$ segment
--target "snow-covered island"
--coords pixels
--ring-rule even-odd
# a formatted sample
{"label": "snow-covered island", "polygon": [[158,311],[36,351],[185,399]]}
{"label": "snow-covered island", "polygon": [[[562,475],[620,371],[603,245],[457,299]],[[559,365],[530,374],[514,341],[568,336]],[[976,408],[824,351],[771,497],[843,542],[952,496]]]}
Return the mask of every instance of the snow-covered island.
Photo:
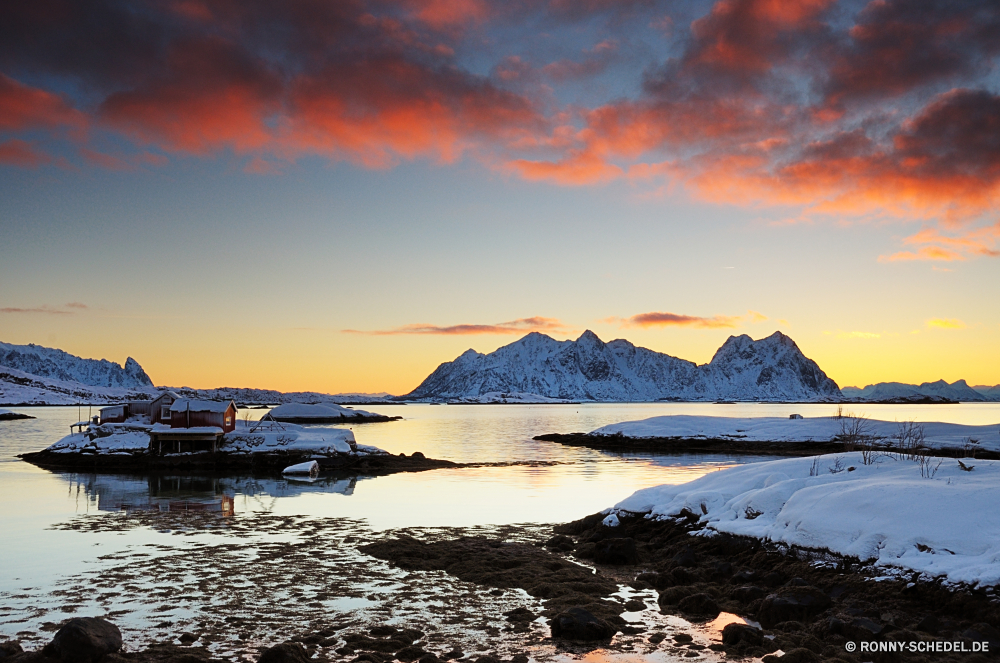
{"label": "snow-covered island", "polygon": [[18,420],[25,419],[33,419],[34,417],[25,414],[13,412],[12,411],[0,408],[0,421]]}
{"label": "snow-covered island", "polygon": [[904,570],[971,585],[995,585],[1000,583],[1000,465],[1000,461],[946,458],[903,458],[885,455],[865,459],[859,452],[747,464],[715,472],[683,485],[664,485],[641,490],[606,511],[605,525],[616,526],[622,517],[639,515],[652,520],[685,520],[696,523],[695,535],[710,536],[725,533],[813,551],[826,551],[891,569]]}
{"label": "snow-covered island", "polygon": [[848,416],[813,417],[807,418],[794,414],[789,417],[758,417],[748,418],[684,415],[670,415],[606,425],[588,433],[555,434],[539,435],[537,439],[602,449],[640,448],[667,451],[705,451],[742,453],[814,454],[866,446],[883,449],[915,446],[950,455],[972,453],[985,457],[1000,458],[1000,423],[978,426],[936,422],[892,422]]}
{"label": "snow-covered island", "polygon": [[267,415],[276,421],[302,424],[359,423],[400,420],[400,416],[387,416],[363,410],[358,410],[332,403],[305,404],[301,403],[286,403],[273,408]]}
{"label": "snow-covered island", "polygon": [[350,429],[299,425],[275,422],[240,422],[226,434],[212,425],[184,430],[198,433],[202,427],[205,435],[218,436],[215,450],[205,449],[173,451],[172,447],[158,448],[158,435],[171,430],[162,424],[109,423],[80,426],[83,432],[74,432],[41,451],[20,455],[22,459],[41,466],[60,467],[90,467],[98,469],[133,469],[188,468],[202,470],[256,469],[267,471],[278,471],[294,464],[316,460],[321,470],[363,470],[374,474],[451,466],[449,462],[426,458],[420,453],[394,456],[376,447],[358,443]]}

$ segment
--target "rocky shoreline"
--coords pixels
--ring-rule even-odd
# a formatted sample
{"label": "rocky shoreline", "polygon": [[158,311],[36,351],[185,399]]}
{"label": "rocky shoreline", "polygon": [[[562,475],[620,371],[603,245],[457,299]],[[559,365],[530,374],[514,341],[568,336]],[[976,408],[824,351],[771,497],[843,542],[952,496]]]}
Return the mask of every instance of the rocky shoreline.
{"label": "rocky shoreline", "polygon": [[[792,457],[813,456],[845,452],[845,445],[838,441],[820,442],[814,441],[778,442],[744,441],[729,439],[706,438],[646,437],[632,437],[625,435],[598,435],[580,432],[564,434],[553,433],[534,436],[532,440],[553,442],[569,446],[584,447],[602,451],[621,452],[638,451],[671,454],[706,453],[716,454],[785,456]],[[966,457],[967,451],[960,448],[936,448],[931,450],[935,456],[960,458]],[[1000,459],[1000,452],[984,449],[976,449],[975,457],[990,460]],[[875,451],[882,453],[898,453],[897,449],[890,445],[874,447]]]}

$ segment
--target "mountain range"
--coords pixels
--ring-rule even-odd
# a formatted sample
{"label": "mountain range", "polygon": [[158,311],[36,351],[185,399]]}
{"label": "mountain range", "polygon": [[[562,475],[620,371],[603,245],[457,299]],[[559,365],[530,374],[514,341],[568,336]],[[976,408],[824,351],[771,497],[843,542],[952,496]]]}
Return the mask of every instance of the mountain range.
{"label": "mountain range", "polygon": [[[469,403],[513,403],[591,401],[621,402],[638,401],[916,401],[920,399],[970,402],[985,401],[1000,402],[1000,386],[969,386],[963,379],[950,384],[942,380],[915,385],[888,383],[839,389],[815,362],[804,356],[793,340],[780,332],[756,341],[745,335],[730,337],[704,366],[637,346],[622,338],[605,343],[589,330],[575,340],[559,341],[540,333],[532,333],[487,355],[470,349],[451,362],[443,363],[410,394],[394,397],[387,394],[324,394],[316,392],[281,392],[264,389],[222,387],[214,389],[170,388],[183,396],[207,399],[233,399],[242,404],[263,404],[331,402],[341,404],[390,404],[408,400]],[[113,403],[153,397],[165,387],[157,387],[140,365],[130,356],[123,366],[112,361],[79,358],[63,351],[31,344],[19,345],[0,343],[0,405],[44,404]]]}
{"label": "mountain range", "polygon": [[793,340],[780,332],[756,341],[745,335],[730,337],[718,350],[708,364],[701,365],[634,345],[623,338],[605,343],[588,329],[576,340],[559,341],[540,333],[532,333],[487,355],[470,349],[453,361],[442,364],[412,392],[402,398],[413,400],[473,399],[490,392],[520,392],[561,399],[622,402],[667,400],[696,401],[736,400],[743,401],[829,401],[842,399],[839,387],[813,361],[804,356]]}

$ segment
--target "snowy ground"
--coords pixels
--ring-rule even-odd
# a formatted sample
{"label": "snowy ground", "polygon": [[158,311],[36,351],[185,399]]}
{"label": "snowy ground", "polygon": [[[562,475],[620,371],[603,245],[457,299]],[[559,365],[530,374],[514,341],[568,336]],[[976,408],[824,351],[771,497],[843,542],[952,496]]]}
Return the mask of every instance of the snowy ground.
{"label": "snowy ground", "polygon": [[722,470],[682,485],[666,485],[640,490],[611,509],[605,524],[617,524],[616,513],[627,512],[660,519],[678,516],[685,510],[700,517],[706,533],[723,532],[813,549],[826,550],[882,565],[946,577],[948,582],[993,585],[1000,581],[1000,461],[961,459],[970,470],[964,470],[956,458],[935,459],[928,465],[882,455],[873,465],[864,466],[860,452],[756,463]]}
{"label": "snowy ground", "polygon": [[[740,418],[680,415],[672,415],[607,425],[591,432],[595,435],[620,435],[637,438],[700,439],[729,439],[750,442],[830,442],[842,434],[844,424],[851,424],[850,418],[824,417],[793,419],[774,417]],[[963,448],[971,439],[978,440],[978,448],[1000,452],[1000,424],[976,426],[934,422],[918,422],[924,433],[924,445],[930,448]],[[901,423],[875,420],[862,420],[869,434],[882,442],[891,444],[899,432]]]}
{"label": "snowy ground", "polygon": [[[319,427],[304,427],[291,424],[264,426],[253,432],[244,426],[244,422],[240,422],[237,430],[223,436],[220,450],[237,453],[266,453],[276,451],[306,451],[318,456],[332,456],[340,454],[383,454],[387,452],[372,446],[356,444],[353,432],[347,429]],[[91,453],[100,455],[130,453],[148,450],[149,432],[154,427],[131,424],[105,424],[98,427],[92,427],[92,433],[99,435],[92,439],[90,434],[75,433],[61,439],[45,450],[60,453]]]}

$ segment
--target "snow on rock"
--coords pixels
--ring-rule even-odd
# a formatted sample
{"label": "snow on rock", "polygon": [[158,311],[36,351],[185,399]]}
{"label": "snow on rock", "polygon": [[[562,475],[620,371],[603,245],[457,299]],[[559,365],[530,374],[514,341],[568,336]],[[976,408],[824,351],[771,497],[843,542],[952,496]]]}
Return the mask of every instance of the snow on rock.
{"label": "snow on rock", "polygon": [[839,400],[842,396],[837,386],[814,362],[803,355],[792,339],[778,332],[757,342],[745,335],[730,337],[708,364],[702,365],[639,347],[621,339],[605,343],[589,330],[574,341],[557,341],[536,331],[485,356],[470,349],[453,361],[442,364],[405,398],[420,400],[477,399],[485,394],[518,392],[565,400],[624,401],[689,400],[737,400],[794,401]]}
{"label": "snow on rock", "polygon": [[86,359],[72,355],[61,350],[31,344],[19,345],[0,343],[0,365],[33,375],[92,386],[131,389],[153,387],[152,381],[139,364],[129,356],[124,366],[107,360]]}
{"label": "snow on rock", "polygon": [[306,462],[295,464],[287,467],[282,470],[282,474],[300,474],[311,475],[317,473],[319,470],[319,465],[314,459]]}
{"label": "snow on rock", "polygon": [[[220,449],[224,451],[251,453],[264,453],[274,451],[305,451],[320,455],[352,454],[360,446],[356,444],[353,432],[348,429],[311,427],[304,427],[292,424],[283,424],[279,427],[273,427],[252,432],[238,429],[225,435]],[[387,453],[374,447],[366,447],[364,453]]]}
{"label": "snow on rock", "polygon": [[365,411],[345,407],[332,403],[311,404],[295,403],[286,403],[272,409],[269,414],[277,420],[290,419],[306,420],[311,419],[323,420],[341,418],[362,418],[383,416]]}
{"label": "snow on rock", "polygon": [[[698,439],[728,439],[744,442],[827,442],[835,440],[842,431],[842,425],[851,421],[850,417],[821,417],[794,419],[779,417],[765,417],[745,418],[681,415],[669,415],[607,425],[592,431],[593,435],[620,435],[635,438]],[[925,435],[924,445],[930,448],[963,448],[970,439],[977,440],[979,448],[1000,452],[1000,424],[976,426],[937,422],[919,423]],[[900,423],[877,420],[863,420],[868,432],[884,443],[891,444],[900,427]]]}
{"label": "snow on rock", "polygon": [[706,533],[721,532],[856,557],[880,565],[918,571],[935,577],[944,576],[949,582],[990,585],[1000,583],[1000,477],[1000,461],[962,459],[973,471],[962,470],[956,458],[935,459],[930,470],[940,465],[932,478],[924,477],[917,462],[881,457],[876,464],[864,466],[860,452],[748,464],[714,472],[683,485],[663,485],[638,491],[608,511],[612,514],[641,514],[658,519],[675,517],[686,511],[699,516]]}
{"label": "snow on rock", "polygon": [[86,453],[100,455],[143,452],[148,451],[150,426],[144,426],[125,424],[104,424],[90,429],[90,433],[74,433],[63,438],[45,450],[56,453]]}

